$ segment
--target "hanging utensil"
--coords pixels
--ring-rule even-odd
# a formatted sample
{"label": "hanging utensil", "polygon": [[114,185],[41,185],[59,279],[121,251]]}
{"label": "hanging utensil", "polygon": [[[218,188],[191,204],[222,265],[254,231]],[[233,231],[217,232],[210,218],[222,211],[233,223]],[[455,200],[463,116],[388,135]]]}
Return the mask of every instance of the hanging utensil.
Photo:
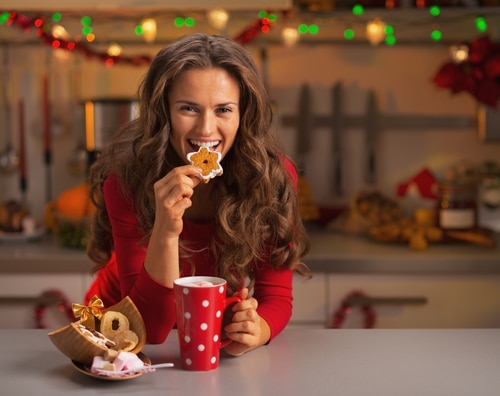
{"label": "hanging utensil", "polygon": [[342,97],[342,84],[339,82],[333,86],[332,91],[333,122],[332,125],[332,148],[334,165],[333,184],[334,192],[336,196],[341,196],[343,192],[342,185],[342,133],[344,125],[344,121]]}
{"label": "hanging utensil", "polygon": [[26,150],[25,127],[25,121],[24,102],[21,98],[18,105],[19,131],[19,159],[20,181],[20,187],[22,198],[22,202],[25,206],[27,202],[27,179],[26,156]]}
{"label": "hanging utensil", "polygon": [[52,159],[52,140],[51,117],[49,84],[50,66],[49,57],[47,60],[47,67],[43,73],[41,82],[42,88],[42,103],[43,125],[43,142],[44,162],[46,170],[46,203],[50,202],[52,198],[52,173],[51,169]]}
{"label": "hanging utensil", "polygon": [[73,134],[76,142],[76,146],[68,162],[68,167],[71,173],[75,176],[82,176],[86,174],[88,160],[84,141],[85,137],[85,128],[84,109],[81,97],[81,69],[80,64],[77,58],[74,70],[70,74],[71,81],[70,82],[72,102],[73,122]]}
{"label": "hanging utensil", "polygon": [[301,175],[305,174],[305,158],[311,148],[312,144],[313,122],[313,117],[311,109],[311,97],[309,85],[305,84],[301,88],[298,110],[297,121],[297,136],[296,145],[297,161]]}
{"label": "hanging utensil", "polygon": [[374,186],[376,183],[376,146],[377,138],[380,128],[379,129],[378,111],[376,99],[374,91],[369,91],[368,94],[367,111],[365,129],[366,134],[367,156],[367,177],[366,181],[369,186]]}
{"label": "hanging utensil", "polygon": [[8,174],[12,173],[17,170],[19,163],[19,158],[18,154],[12,145],[12,136],[11,109],[8,92],[8,86],[10,79],[9,72],[8,45],[3,45],[3,78],[1,94],[2,98],[3,121],[2,124],[6,132],[6,145],[4,150],[0,154],[0,172]]}

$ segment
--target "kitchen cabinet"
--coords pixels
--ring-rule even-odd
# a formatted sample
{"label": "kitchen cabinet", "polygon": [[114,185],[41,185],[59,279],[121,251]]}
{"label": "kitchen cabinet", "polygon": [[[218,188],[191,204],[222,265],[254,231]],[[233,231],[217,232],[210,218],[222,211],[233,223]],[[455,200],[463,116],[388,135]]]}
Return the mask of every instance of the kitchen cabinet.
{"label": "kitchen cabinet", "polygon": [[314,273],[311,280],[295,274],[293,280],[293,293],[294,297],[293,304],[293,311],[290,325],[295,326],[320,327],[324,327],[325,323],[325,319],[328,314],[328,308],[326,303],[329,299],[328,294],[328,278],[327,274],[319,273]]}
{"label": "kitchen cabinet", "polygon": [[[83,250],[64,248],[59,245],[53,237],[47,236],[40,240],[29,242],[0,242],[0,328],[32,328],[36,327],[34,312],[37,303],[33,299],[41,297],[43,293],[52,290],[57,292],[67,300],[69,304],[83,301],[84,294],[93,278],[90,274],[91,264]],[[65,313],[58,310],[54,303],[48,304],[44,311],[42,321],[45,328],[57,328],[68,323],[68,318]]]}
{"label": "kitchen cabinet", "polygon": [[[376,319],[376,328],[475,328],[500,327],[500,243],[493,249],[463,244],[432,245],[424,252],[413,251],[406,244],[396,245],[379,244],[360,237],[324,232],[313,232],[311,236],[311,250],[305,261],[314,273],[311,280],[294,277],[294,311],[290,324],[296,326],[331,327],[333,313],[338,311],[345,298],[354,291],[359,291],[368,297],[379,298],[422,298],[426,300],[426,304],[386,304],[372,306]],[[360,308],[353,306],[340,327],[347,328],[359,328],[364,326],[364,315]]]}
{"label": "kitchen cabinet", "polygon": [[[294,279],[294,311],[290,324],[294,326],[321,327],[331,327],[334,313],[342,311],[342,303],[352,292],[357,291],[369,298],[374,298],[384,301],[379,305],[375,303],[370,306],[375,316],[375,328],[500,328],[500,275],[491,276],[477,275],[403,275],[337,274],[315,273],[312,280]],[[364,328],[365,313],[360,306],[353,305],[340,326],[344,328]],[[408,304],[398,304],[397,299],[410,299]],[[421,298],[422,302],[412,303]],[[391,304],[391,300],[397,301]]]}
{"label": "kitchen cabinet", "polygon": [[[60,274],[31,273],[33,274],[2,274],[0,278],[0,328],[37,328],[37,322],[35,312],[38,303],[29,299],[32,298],[41,297],[45,292],[54,291],[61,295],[69,305],[74,302],[82,302],[84,294],[90,284],[91,276],[84,273]],[[44,327],[49,328],[57,328],[67,324],[69,319],[65,312],[61,312],[56,304],[47,304],[43,311],[41,320]]]}
{"label": "kitchen cabinet", "polygon": [[[378,305],[374,307],[378,328],[425,328],[500,327],[500,238],[495,249],[466,245],[433,245],[423,252],[415,252],[405,245],[385,245],[357,237],[325,232],[311,233],[311,250],[305,260],[312,272],[312,279],[308,280],[298,275],[294,275],[294,310],[289,326],[314,327],[329,327],[334,313],[348,294],[357,289],[370,297],[424,297],[427,304],[415,305]],[[83,250],[61,248],[53,238],[47,237],[40,241],[23,244],[0,244],[0,296],[37,296],[49,289],[59,289],[71,303],[81,301],[92,278],[89,272],[92,265]],[[32,327],[33,306],[23,306],[19,304],[1,304],[0,309],[0,327]],[[363,326],[361,310],[355,307],[346,317],[341,327],[358,328]],[[47,311],[47,324],[57,327],[64,318],[54,309],[50,307]]]}

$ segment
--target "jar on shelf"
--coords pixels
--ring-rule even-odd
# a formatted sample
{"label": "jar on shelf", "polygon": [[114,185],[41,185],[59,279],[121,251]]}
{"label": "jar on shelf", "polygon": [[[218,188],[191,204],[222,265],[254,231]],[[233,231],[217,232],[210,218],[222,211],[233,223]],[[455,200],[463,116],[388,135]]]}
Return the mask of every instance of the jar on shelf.
{"label": "jar on shelf", "polygon": [[478,189],[476,182],[456,180],[445,182],[439,185],[439,192],[440,196],[438,208],[438,224],[442,229],[457,230],[471,229],[477,226]]}

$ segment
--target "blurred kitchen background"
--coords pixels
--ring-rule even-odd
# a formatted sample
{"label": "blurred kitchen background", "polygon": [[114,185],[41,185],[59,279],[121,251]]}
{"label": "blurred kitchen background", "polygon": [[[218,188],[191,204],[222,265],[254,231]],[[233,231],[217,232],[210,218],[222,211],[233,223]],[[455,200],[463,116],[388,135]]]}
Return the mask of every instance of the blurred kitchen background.
{"label": "blurred kitchen background", "polygon": [[[479,226],[500,232],[500,116],[491,92],[498,98],[500,82],[500,27],[500,2],[493,0],[336,0],[187,1],[133,0],[96,1],[18,0],[16,5],[0,0],[0,120],[0,201],[20,201],[41,225],[47,204],[72,187],[85,183],[87,166],[112,132],[123,122],[137,114],[135,93],[152,57],[162,46],[185,33],[198,32],[227,35],[249,48],[260,68],[275,108],[276,133],[282,138],[287,152],[299,164],[305,184],[305,199],[312,208],[310,219],[328,229],[338,213],[352,205],[353,196],[368,187],[402,204],[406,210],[437,205],[436,185],[451,173],[474,175],[479,186],[487,185],[491,192],[488,205],[478,202]],[[445,70],[439,83],[434,79],[447,63],[457,68],[469,63],[470,44],[487,36],[496,78],[481,90],[454,93],[450,69]],[[328,280],[320,275],[305,294],[319,293],[318,301],[331,301],[306,311],[304,322],[322,322],[325,310],[330,314],[335,304],[328,294]],[[400,188],[426,174],[432,178],[408,191]],[[498,278],[487,300],[499,306]],[[89,278],[85,275],[73,290],[85,288]],[[472,293],[485,289],[483,281],[474,284]],[[455,285],[452,294],[459,296],[462,285]],[[350,284],[336,290],[350,291]],[[432,194],[424,194],[425,188],[432,188]],[[6,284],[16,284],[3,275]],[[492,323],[500,325],[498,314]],[[52,284],[48,274],[46,289]]]}

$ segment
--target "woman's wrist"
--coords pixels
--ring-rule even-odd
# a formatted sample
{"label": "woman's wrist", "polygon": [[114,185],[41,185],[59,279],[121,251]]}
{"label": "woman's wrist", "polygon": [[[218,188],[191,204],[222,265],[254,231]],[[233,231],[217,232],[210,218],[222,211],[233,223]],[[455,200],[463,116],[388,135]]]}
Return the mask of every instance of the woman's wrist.
{"label": "woman's wrist", "polygon": [[154,279],[168,287],[173,287],[173,282],[180,276],[179,269],[179,258],[178,249],[179,239],[178,238],[174,238],[155,240],[151,239],[146,254],[144,266],[147,273]]}

